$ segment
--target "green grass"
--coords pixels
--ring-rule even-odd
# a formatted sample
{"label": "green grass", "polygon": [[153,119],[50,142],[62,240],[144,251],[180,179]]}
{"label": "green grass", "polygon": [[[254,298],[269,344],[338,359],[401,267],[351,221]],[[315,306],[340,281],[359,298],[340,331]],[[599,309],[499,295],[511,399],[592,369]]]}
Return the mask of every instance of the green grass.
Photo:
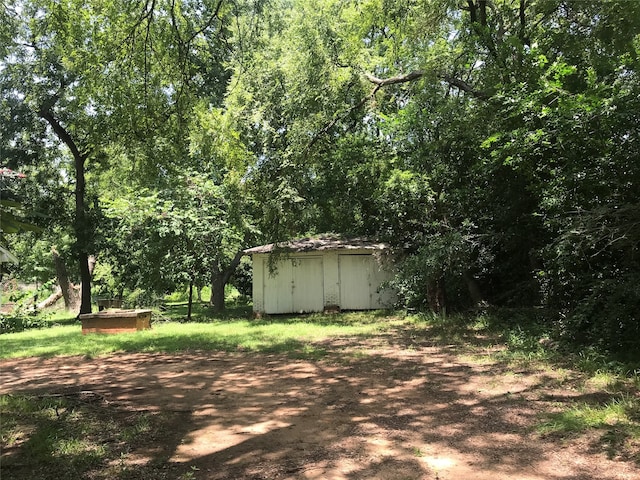
{"label": "green grass", "polygon": [[[77,471],[84,471],[100,463],[105,454],[104,447],[88,435],[93,429],[104,428],[84,415],[81,411],[73,409],[71,403],[62,397],[52,398],[17,395],[2,395],[0,399],[0,413],[3,418],[1,430],[2,444],[8,448],[21,446],[21,463],[32,465],[38,465],[45,469],[55,470],[59,474],[72,475]],[[10,455],[3,468],[13,465]]]}
{"label": "green grass", "polygon": [[371,315],[355,313],[329,316],[313,315],[302,317],[277,317],[258,320],[239,319],[226,321],[217,320],[206,323],[183,323],[171,321],[155,322],[151,330],[116,335],[96,334],[82,335],[80,324],[56,326],[51,328],[32,330],[2,336],[0,358],[39,356],[81,355],[92,357],[118,352],[171,352],[204,350],[213,351],[246,351],[288,353],[305,356],[320,356],[324,353],[321,347],[314,347],[312,343],[336,337],[351,336],[371,336],[389,327],[391,321],[384,322]]}
{"label": "green grass", "polygon": [[593,428],[606,428],[615,426],[619,428],[633,425],[640,412],[640,406],[636,400],[629,396],[623,395],[601,405],[585,403],[578,404],[565,411],[548,415],[547,420],[538,425],[537,431],[542,434],[564,433],[581,432]]}
{"label": "green grass", "polygon": [[[497,367],[526,363],[536,370],[557,370],[559,365],[572,371],[558,385],[576,389],[584,395],[578,403],[565,402],[563,411],[542,415],[535,431],[551,440],[586,434],[596,437],[597,447],[611,456],[628,455],[635,462],[640,441],[640,375],[629,376],[629,369],[599,354],[588,352],[560,359],[559,353],[539,341],[541,330],[507,323],[501,330],[485,315],[474,317],[463,316],[405,315],[383,311],[354,313],[278,316],[250,320],[251,308],[238,303],[222,315],[215,316],[205,305],[195,305],[193,322],[185,323],[186,305],[170,305],[166,311],[154,313],[155,321],[151,330],[126,334],[110,335],[98,334],[82,335],[80,323],[67,314],[61,313],[50,319],[52,327],[2,335],[0,339],[0,358],[75,355],[94,357],[119,352],[167,353],[196,351],[261,352],[285,354],[297,358],[314,359],[330,356],[336,360],[368,357],[370,351],[357,345],[350,352],[331,346],[331,339],[386,338],[397,348],[412,348],[435,345],[454,346],[459,355],[495,363]],[[164,442],[162,416],[144,413],[120,415],[80,402],[76,398],[5,395],[0,398],[0,430],[3,449],[19,451],[19,456],[2,465],[11,478],[87,478],[87,472],[95,472],[108,463],[110,478],[187,478],[199,476],[185,465],[168,467],[166,463],[126,473],[127,461],[119,463],[138,442]],[[419,456],[423,453],[416,448],[413,455]]]}
{"label": "green grass", "polygon": [[[126,468],[126,461],[118,465],[117,459],[126,460],[129,451],[136,444],[155,444],[171,432],[167,430],[165,417],[160,414],[153,415],[140,412],[121,412],[99,405],[83,402],[81,398],[72,395],[52,397],[31,395],[1,395],[0,400],[0,414],[2,418],[0,433],[3,449],[2,478],[56,480],[63,478],[119,478]],[[179,472],[175,472],[172,478],[178,478]]]}
{"label": "green grass", "polygon": [[[594,444],[611,458],[618,456],[626,456],[640,464],[640,455],[636,447],[640,444],[640,399],[631,395],[623,394],[614,397],[609,401],[602,404],[594,404],[582,402],[560,412],[545,415],[541,422],[536,426],[536,430],[540,435],[562,438],[575,435],[583,434],[590,431],[595,433]],[[631,445],[636,445],[635,449]]]}

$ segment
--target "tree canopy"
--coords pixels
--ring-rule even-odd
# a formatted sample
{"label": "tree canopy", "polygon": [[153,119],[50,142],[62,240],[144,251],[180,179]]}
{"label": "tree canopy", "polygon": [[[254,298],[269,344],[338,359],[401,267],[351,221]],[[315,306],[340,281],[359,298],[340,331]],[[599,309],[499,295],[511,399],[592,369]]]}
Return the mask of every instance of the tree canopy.
{"label": "tree canopy", "polygon": [[69,251],[77,261],[85,311],[90,300],[88,258],[93,255],[109,266],[123,288],[162,291],[182,282],[212,282],[218,295],[237,264],[239,251],[256,243],[321,232],[374,236],[392,243],[400,260],[396,283],[404,306],[438,310],[465,309],[481,306],[545,308],[559,334],[574,342],[627,352],[638,346],[640,207],[638,200],[640,4],[631,1],[513,0],[220,0],[123,2],[18,0],[3,4],[0,32],[1,165],[27,173],[28,205],[57,205],[41,222],[50,235],[73,237]]}

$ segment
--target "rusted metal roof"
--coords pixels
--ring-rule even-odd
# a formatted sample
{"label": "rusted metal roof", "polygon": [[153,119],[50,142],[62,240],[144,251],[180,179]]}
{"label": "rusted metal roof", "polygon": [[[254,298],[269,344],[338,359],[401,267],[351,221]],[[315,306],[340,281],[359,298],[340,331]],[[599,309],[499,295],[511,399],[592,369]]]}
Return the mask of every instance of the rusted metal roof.
{"label": "rusted metal roof", "polygon": [[366,250],[379,251],[388,248],[387,244],[360,237],[354,238],[343,238],[333,235],[321,235],[319,236],[296,239],[284,242],[268,244],[251,248],[244,250],[244,254],[253,254],[270,253],[279,251],[284,252],[297,252],[320,251],[343,250]]}
{"label": "rusted metal roof", "polygon": [[15,171],[11,169],[5,167],[1,167],[0,170],[0,177],[13,178],[26,178],[26,175],[20,172]]}

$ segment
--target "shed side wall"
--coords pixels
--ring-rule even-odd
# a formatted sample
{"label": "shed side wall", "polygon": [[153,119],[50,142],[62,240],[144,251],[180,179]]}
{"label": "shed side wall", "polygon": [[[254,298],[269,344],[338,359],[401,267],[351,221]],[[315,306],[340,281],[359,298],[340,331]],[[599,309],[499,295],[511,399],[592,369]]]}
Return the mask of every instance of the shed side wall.
{"label": "shed side wall", "polygon": [[263,294],[264,290],[264,266],[265,264],[264,259],[268,255],[254,254],[252,256],[252,287],[253,309],[254,312],[264,312],[264,298]]}

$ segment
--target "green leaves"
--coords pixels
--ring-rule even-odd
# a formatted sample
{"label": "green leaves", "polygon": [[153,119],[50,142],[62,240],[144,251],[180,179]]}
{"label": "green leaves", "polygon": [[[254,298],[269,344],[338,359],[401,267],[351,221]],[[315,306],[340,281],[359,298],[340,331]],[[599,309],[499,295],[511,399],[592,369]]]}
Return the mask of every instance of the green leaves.
{"label": "green leaves", "polygon": [[41,231],[41,229],[35,225],[26,221],[22,218],[23,212],[23,207],[21,203],[8,200],[0,200],[0,233],[5,234],[10,234],[17,233],[21,231]]}
{"label": "green leaves", "polygon": [[[49,111],[76,142],[86,163],[87,193],[95,202],[86,212],[95,221],[105,206],[96,241],[112,260],[115,273],[130,283],[158,289],[223,267],[245,243],[331,230],[384,237],[408,253],[405,292],[418,298],[428,290],[450,288],[460,293],[461,278],[493,303],[538,305],[542,302],[569,309],[590,295],[581,284],[608,292],[616,277],[637,267],[635,230],[625,231],[615,212],[634,211],[640,178],[638,48],[640,36],[640,8],[624,2],[493,1],[405,0],[225,2],[218,1],[129,3],[118,0],[93,2],[29,0],[20,4],[27,16],[5,9],[0,38],[12,38],[2,46],[0,152],[14,164],[38,163],[58,170],[60,183],[70,183],[69,155],[38,115]],[[591,224],[604,217],[614,233],[615,243],[598,240]],[[577,222],[575,212],[585,213],[583,223]],[[60,218],[70,225],[72,214]]]}

